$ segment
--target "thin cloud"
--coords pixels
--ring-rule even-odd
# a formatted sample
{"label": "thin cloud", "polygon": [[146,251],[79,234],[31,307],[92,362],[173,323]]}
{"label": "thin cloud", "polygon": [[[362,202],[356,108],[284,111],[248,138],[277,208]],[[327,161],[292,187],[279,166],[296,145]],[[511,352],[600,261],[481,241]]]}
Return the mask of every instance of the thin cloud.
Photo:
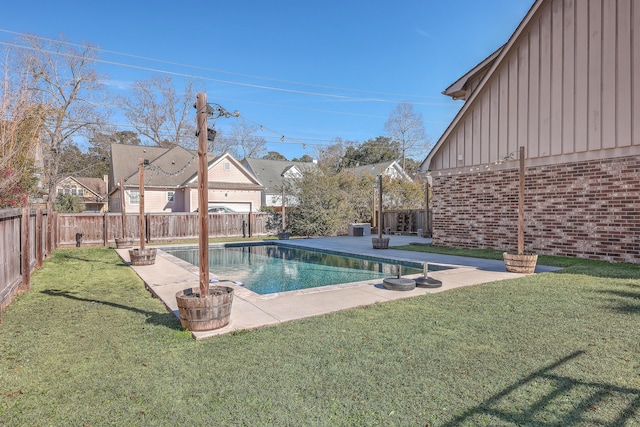
{"label": "thin cloud", "polygon": [[419,28],[415,29],[415,31],[418,35],[419,35],[423,37],[433,39],[434,37],[430,34],[423,30]]}

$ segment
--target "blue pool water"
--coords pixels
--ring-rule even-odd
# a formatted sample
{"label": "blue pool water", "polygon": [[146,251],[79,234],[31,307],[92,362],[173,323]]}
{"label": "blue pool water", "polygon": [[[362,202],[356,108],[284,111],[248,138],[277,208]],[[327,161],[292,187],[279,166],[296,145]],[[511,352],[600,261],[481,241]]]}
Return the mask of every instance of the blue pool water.
{"label": "blue pool water", "polygon": [[[348,256],[325,252],[309,250],[278,244],[230,244],[223,247],[209,247],[209,269],[217,277],[242,283],[247,288],[259,294],[266,294],[318,287],[336,284],[379,279],[395,276],[398,262],[387,262],[381,259]],[[164,251],[192,264],[199,265],[198,247],[178,248],[163,248]],[[417,263],[403,263],[401,269],[401,275],[418,274],[422,272],[422,266]]]}

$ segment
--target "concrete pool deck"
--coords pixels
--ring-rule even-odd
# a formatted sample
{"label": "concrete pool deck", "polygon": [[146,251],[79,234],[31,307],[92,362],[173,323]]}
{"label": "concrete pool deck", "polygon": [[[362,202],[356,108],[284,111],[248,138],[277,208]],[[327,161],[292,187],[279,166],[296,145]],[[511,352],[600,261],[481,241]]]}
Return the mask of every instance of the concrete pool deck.
{"label": "concrete pool deck", "polygon": [[[377,257],[389,260],[423,262],[451,267],[446,270],[429,272],[429,276],[442,281],[443,285],[439,288],[417,288],[411,291],[396,291],[384,289],[381,279],[264,295],[257,294],[237,285],[228,283],[234,288],[234,297],[229,324],[223,328],[204,332],[192,332],[194,339],[199,340],[241,330],[246,330],[373,304],[449,290],[460,287],[519,277],[524,275],[506,272],[503,261],[452,256],[388,249],[373,249],[370,236],[358,237],[341,236],[335,237],[287,240],[279,242],[301,247]],[[175,294],[180,290],[199,286],[199,268],[158,249],[155,264],[147,266],[131,266],[152,293],[161,300],[170,311],[179,318]],[[390,246],[400,246],[415,242],[425,244],[430,243],[431,239],[406,236],[391,236]],[[128,249],[115,249],[124,262],[130,262]],[[537,266],[536,273],[557,270],[553,267]],[[217,278],[215,272],[211,272],[211,278]]]}

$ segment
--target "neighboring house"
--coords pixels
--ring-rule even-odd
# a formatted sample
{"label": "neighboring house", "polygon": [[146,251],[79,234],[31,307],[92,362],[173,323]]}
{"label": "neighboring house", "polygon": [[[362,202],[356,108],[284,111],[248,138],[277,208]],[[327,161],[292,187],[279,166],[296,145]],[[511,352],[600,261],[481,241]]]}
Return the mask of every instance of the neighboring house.
{"label": "neighboring house", "polygon": [[[121,203],[120,180],[124,177],[125,197],[125,211],[130,212],[138,212],[140,207],[139,176],[140,165],[144,163],[144,212],[194,212],[198,207],[197,153],[178,146],[170,148],[116,144],[111,145],[110,195],[112,212],[121,212]],[[252,174],[236,159],[227,153],[218,157],[208,156],[208,199],[209,207],[226,207],[238,212],[256,211],[260,209],[262,187]]]}
{"label": "neighboring house", "polygon": [[357,176],[369,175],[374,177],[378,175],[388,176],[394,179],[403,179],[408,181],[412,181],[411,177],[406,173],[400,164],[396,160],[381,162],[373,164],[358,166],[348,169]]}
{"label": "neighboring house", "polygon": [[75,196],[81,199],[85,206],[85,212],[91,212],[102,213],[108,211],[108,207],[107,186],[108,178],[106,175],[103,179],[97,178],[68,177],[61,180],[56,184],[56,194],[59,195],[63,194]]}
{"label": "neighboring house", "polygon": [[[241,163],[253,174],[263,187],[263,191],[261,197],[261,202],[263,206],[282,207],[283,182],[284,182],[302,177],[302,174],[306,168],[315,167],[315,163],[296,162],[276,160],[271,160],[251,158],[245,158]],[[285,185],[285,192],[286,206],[296,205],[296,201],[292,195],[287,195]]]}
{"label": "neighboring house", "polygon": [[518,147],[525,147],[526,182],[525,211],[525,247],[528,252],[640,263],[640,9],[632,0],[537,0],[506,44],[445,91],[450,96],[465,100],[464,105],[421,165],[421,170],[430,172],[433,183],[433,243],[442,246],[514,249],[517,245],[518,165]]}

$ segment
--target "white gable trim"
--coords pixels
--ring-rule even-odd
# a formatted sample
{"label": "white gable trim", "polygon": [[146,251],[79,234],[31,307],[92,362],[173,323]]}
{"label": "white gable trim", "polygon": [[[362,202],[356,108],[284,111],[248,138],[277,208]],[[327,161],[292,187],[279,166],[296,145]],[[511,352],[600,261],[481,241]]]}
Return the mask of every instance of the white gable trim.
{"label": "white gable trim", "polygon": [[511,51],[514,45],[527,27],[542,5],[546,0],[536,0],[527,14],[510,38],[508,42],[504,45],[497,58],[491,67],[481,81],[478,86],[467,100],[424,160],[420,165],[420,170],[425,171],[429,170],[430,164],[432,159],[448,138],[450,134],[474,103],[476,99],[482,91],[484,87],[493,76],[497,68],[501,66],[504,59]]}

